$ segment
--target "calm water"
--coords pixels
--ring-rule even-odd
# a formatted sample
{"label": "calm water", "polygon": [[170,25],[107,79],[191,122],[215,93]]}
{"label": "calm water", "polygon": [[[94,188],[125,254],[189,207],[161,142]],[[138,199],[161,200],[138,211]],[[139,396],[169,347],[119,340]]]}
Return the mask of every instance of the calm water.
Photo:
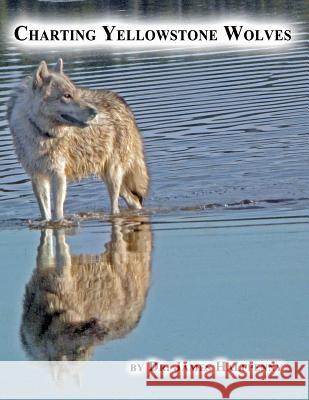
{"label": "calm water", "polygon": [[[159,6],[127,1],[113,3],[108,12],[123,17],[164,16],[225,15],[229,13],[285,17],[298,31],[295,43],[289,47],[257,50],[249,49],[190,50],[85,52],[21,51],[9,43],[1,42],[0,75],[0,255],[3,276],[0,293],[0,359],[23,359],[27,357],[19,337],[24,290],[35,266],[40,232],[27,230],[25,220],[39,216],[29,180],[15,156],[5,114],[5,104],[11,91],[23,76],[32,72],[42,58],[53,64],[59,55],[64,58],[66,73],[79,85],[97,89],[112,89],[124,96],[134,111],[143,136],[151,177],[151,192],[146,204],[149,248],[143,250],[149,272],[149,290],[138,326],[123,340],[112,340],[104,346],[97,346],[92,359],[124,359],[154,356],[164,358],[184,357],[205,359],[223,356],[231,358],[265,358],[308,359],[308,272],[308,206],[309,202],[308,89],[308,7],[305,1],[274,3],[266,7],[257,2],[249,11],[245,2],[227,2],[223,8],[216,2],[164,3]],[[112,234],[113,227],[103,215],[109,206],[107,193],[101,182],[95,179],[87,179],[70,186],[66,207],[66,213],[100,212],[100,220],[84,221],[76,232],[67,232],[65,240],[70,246],[70,255],[101,256],[107,243],[119,243]],[[102,9],[102,1],[73,2],[66,6],[43,1],[31,6],[19,1],[1,4],[1,24],[18,14],[39,15],[93,15],[95,10]],[[140,227],[123,220],[121,229],[129,230],[133,239],[139,241]],[[132,256],[142,251],[123,239]],[[123,257],[123,248],[115,253]]]}
{"label": "calm water", "polygon": [[[114,243],[116,259],[127,259],[127,250],[131,255],[138,252],[148,275],[146,285],[151,285],[147,294],[143,291],[143,303],[139,323],[121,340],[110,339],[105,345],[96,344],[90,359],[103,360],[122,360],[151,358],[173,359],[180,357],[190,359],[210,359],[224,357],[232,359],[308,359],[308,243],[309,237],[307,217],[290,217],[262,220],[248,213],[245,218],[225,220],[219,219],[203,220],[201,215],[191,215],[189,219],[181,214],[155,218],[141,230],[131,227],[131,238],[124,238],[127,245],[117,250],[116,239],[111,236],[111,227],[109,223],[87,222],[73,236],[71,231],[65,236],[72,257],[83,254],[79,268],[84,269],[91,260],[95,260]],[[21,345],[20,334],[25,287],[39,272],[34,270],[36,263],[36,253],[40,240],[40,232],[23,230],[5,230],[0,233],[0,249],[2,260],[6,260],[2,267],[5,278],[2,282],[0,291],[1,323],[0,355],[2,360],[19,360],[32,359],[34,354],[42,354],[47,359],[44,340],[35,342],[39,332],[36,324],[31,325],[31,313],[24,318],[22,325],[27,334],[27,350]],[[100,276],[98,271],[89,271],[88,278]],[[111,268],[117,274],[117,264],[112,262]],[[105,294],[111,293],[106,285]],[[131,247],[139,241],[140,246]],[[41,303],[44,310],[44,302],[42,297]],[[97,303],[101,299],[98,292]],[[37,313],[42,317],[42,309]],[[125,261],[122,268],[127,268]]]}

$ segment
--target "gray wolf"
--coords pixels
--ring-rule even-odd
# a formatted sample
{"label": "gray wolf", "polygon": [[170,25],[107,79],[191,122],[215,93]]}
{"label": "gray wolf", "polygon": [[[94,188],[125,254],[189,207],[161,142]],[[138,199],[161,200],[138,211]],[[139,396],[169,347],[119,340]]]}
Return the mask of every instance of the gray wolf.
{"label": "gray wolf", "polygon": [[[37,252],[37,265],[26,288],[24,297],[22,321],[20,330],[23,347],[30,358],[35,360],[60,361],[89,360],[96,346],[110,340],[122,337],[131,331],[138,323],[144,308],[150,282],[151,268],[152,236],[150,224],[137,219],[143,217],[136,217],[134,225],[123,224],[120,217],[113,222],[111,240],[106,246],[106,250],[99,254],[72,254],[66,242],[65,231],[61,229],[47,229],[41,231],[41,237]],[[55,238],[55,250],[52,244]]]}
{"label": "gray wolf", "polygon": [[[63,71],[63,60],[59,59],[56,66],[51,72],[48,68],[46,62],[42,61],[32,77],[25,77],[8,103],[8,119],[17,155],[26,172],[30,175],[34,192],[36,196],[43,220],[63,220],[63,206],[66,195],[67,181],[77,180],[92,175],[99,176],[107,185],[111,201],[112,213],[119,213],[118,200],[120,195],[129,207],[140,209],[147,193],[149,180],[141,137],[132,112],[124,100],[115,93],[105,90],[92,90],[76,87]],[[53,213],[51,209],[51,192],[54,202]]]}

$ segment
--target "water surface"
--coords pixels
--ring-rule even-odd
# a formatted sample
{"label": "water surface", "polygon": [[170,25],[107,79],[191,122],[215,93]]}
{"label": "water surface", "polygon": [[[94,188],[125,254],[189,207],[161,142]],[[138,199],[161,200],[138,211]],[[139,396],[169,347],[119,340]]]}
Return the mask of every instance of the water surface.
{"label": "water surface", "polygon": [[[1,128],[0,145],[0,210],[1,220],[26,216],[32,218],[38,214],[29,180],[16,158],[5,115],[5,103],[11,91],[23,76],[31,73],[42,58],[53,64],[59,55],[64,58],[66,72],[78,85],[98,89],[111,89],[124,96],[133,110],[142,133],[151,176],[151,192],[146,206],[151,207],[197,206],[215,203],[223,206],[248,199],[256,202],[260,207],[268,207],[269,202],[279,201],[294,209],[306,207],[308,198],[308,116],[307,109],[308,81],[307,77],[308,67],[305,16],[299,14],[306,3],[294,2],[289,19],[299,33],[295,35],[295,43],[287,47],[260,50],[235,48],[186,51],[168,49],[164,51],[102,51],[93,52],[23,51],[7,43],[2,43],[0,87],[1,104],[0,117]],[[99,180],[87,179],[70,187],[67,208],[68,212],[108,210],[107,193]],[[73,3],[63,9],[48,2],[43,2],[50,15],[64,15],[72,10],[90,14],[96,9],[95,3],[85,12],[83,2]],[[45,15],[41,7],[37,10],[24,9],[25,14],[31,11],[36,15]],[[128,7],[126,19],[136,14]],[[275,14],[280,11],[275,8],[267,12]],[[287,14],[283,7],[281,15]],[[151,8],[147,15],[154,14]],[[13,14],[12,6],[8,10]]]}
{"label": "water surface", "polygon": [[[223,357],[231,359],[308,359],[308,310],[308,218],[295,216],[260,218],[255,214],[248,213],[243,219],[243,211],[238,211],[228,220],[217,218],[208,221],[198,214],[187,216],[180,214],[154,218],[149,225],[143,228],[143,247],[124,247],[116,253],[120,259],[125,260],[128,250],[133,258],[135,252],[139,252],[143,260],[143,267],[147,270],[149,289],[144,299],[139,322],[122,338],[111,337],[107,342],[96,343],[89,356],[92,360],[123,360],[151,358],[174,359],[178,357],[186,359],[210,359]],[[20,335],[25,287],[35,274],[37,246],[40,242],[40,231],[17,230],[5,230],[0,233],[0,251],[5,263],[0,298],[2,332],[0,342],[1,360],[41,359],[33,356],[40,354],[45,345],[32,340],[38,333],[34,324],[27,347],[22,346]],[[82,254],[82,262],[79,267],[84,268],[87,262],[98,259],[103,252],[111,248],[110,242],[117,248],[109,223],[92,221],[83,224],[78,232],[67,232],[66,239],[72,257]],[[133,241],[138,244],[140,232],[126,223]],[[90,277],[100,272],[88,271]],[[111,293],[106,288],[105,297]],[[98,292],[97,302],[102,297]],[[137,275],[139,265],[135,265]],[[112,264],[116,271],[117,264]],[[127,268],[123,262],[122,269]]]}

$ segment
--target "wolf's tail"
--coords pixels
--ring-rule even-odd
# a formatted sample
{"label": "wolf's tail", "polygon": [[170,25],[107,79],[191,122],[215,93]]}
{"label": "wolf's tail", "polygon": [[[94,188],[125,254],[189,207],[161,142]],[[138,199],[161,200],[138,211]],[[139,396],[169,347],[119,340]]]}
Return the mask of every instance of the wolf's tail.
{"label": "wolf's tail", "polygon": [[143,205],[143,199],[147,196],[149,184],[149,177],[146,165],[144,159],[140,158],[141,159],[135,159],[130,168],[127,172],[124,177],[123,184],[126,190],[130,192],[133,197],[137,199],[141,206]]}

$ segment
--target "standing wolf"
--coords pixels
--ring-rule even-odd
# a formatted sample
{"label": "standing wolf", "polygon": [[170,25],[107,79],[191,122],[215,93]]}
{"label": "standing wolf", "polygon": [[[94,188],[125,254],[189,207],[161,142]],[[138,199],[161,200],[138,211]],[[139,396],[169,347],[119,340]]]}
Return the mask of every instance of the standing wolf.
{"label": "standing wolf", "polygon": [[[126,202],[129,207],[141,208],[143,200],[147,193],[149,180],[143,152],[143,146],[133,114],[124,100],[113,92],[104,90],[90,90],[76,87],[63,72],[63,60],[59,59],[53,71],[49,71],[46,62],[42,61],[33,76],[25,78],[11,98],[8,107],[8,117],[17,155],[26,172],[30,175],[43,220],[63,220],[63,205],[65,200],[67,181],[80,179],[92,175],[99,176],[107,185],[111,200],[112,213],[119,213],[118,200],[120,195]],[[54,205],[52,215],[50,195],[52,190]]]}

